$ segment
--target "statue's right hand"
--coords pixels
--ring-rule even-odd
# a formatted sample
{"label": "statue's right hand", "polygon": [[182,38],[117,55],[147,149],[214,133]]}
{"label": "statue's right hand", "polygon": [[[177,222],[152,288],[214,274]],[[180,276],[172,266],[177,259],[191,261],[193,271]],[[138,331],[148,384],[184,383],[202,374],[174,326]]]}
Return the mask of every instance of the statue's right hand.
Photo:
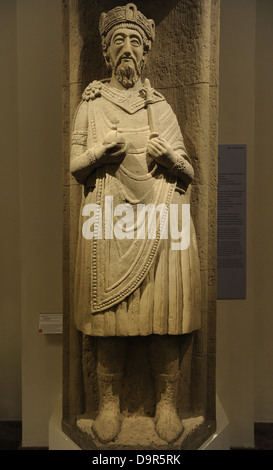
{"label": "statue's right hand", "polygon": [[109,143],[96,147],[95,152],[97,162],[102,165],[103,164],[113,164],[120,163],[123,159],[125,155],[126,149],[126,143],[124,142],[114,142],[116,141]]}

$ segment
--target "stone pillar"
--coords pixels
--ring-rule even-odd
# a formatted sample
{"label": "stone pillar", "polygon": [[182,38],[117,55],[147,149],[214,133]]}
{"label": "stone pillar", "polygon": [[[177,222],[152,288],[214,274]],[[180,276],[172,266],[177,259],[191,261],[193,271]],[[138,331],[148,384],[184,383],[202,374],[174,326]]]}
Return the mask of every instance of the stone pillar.
{"label": "stone pillar", "polygon": [[[196,227],[201,267],[202,311],[202,327],[196,334],[183,360],[180,383],[178,410],[188,424],[183,438],[167,448],[197,449],[214,431],[216,425],[215,406],[215,343],[217,251],[217,198],[217,152],[219,21],[219,0],[148,0],[136,2],[138,7],[146,17],[155,19],[156,28],[156,40],[148,59],[145,74],[150,80],[153,87],[163,94],[176,113],[195,172],[195,178],[192,188],[191,213]],[[70,139],[73,117],[85,87],[91,82],[108,77],[101,50],[98,23],[101,12],[128,3],[109,0],[63,0],[63,34],[64,56],[63,112],[64,218],[64,357],[63,400],[63,429],[82,449],[117,448],[167,449],[165,443],[155,440],[150,429],[155,403],[151,372],[145,361],[145,338],[131,338],[130,349],[128,360],[130,373],[125,376],[126,385],[122,402],[124,413],[128,422],[127,432],[110,445],[100,445],[86,429],[96,414],[98,407],[98,390],[96,376],[96,339],[91,337],[84,338],[75,328],[73,320],[73,287],[81,188],[70,175],[69,168]],[[130,438],[130,422],[135,429]],[[140,435],[146,436],[142,443]]]}

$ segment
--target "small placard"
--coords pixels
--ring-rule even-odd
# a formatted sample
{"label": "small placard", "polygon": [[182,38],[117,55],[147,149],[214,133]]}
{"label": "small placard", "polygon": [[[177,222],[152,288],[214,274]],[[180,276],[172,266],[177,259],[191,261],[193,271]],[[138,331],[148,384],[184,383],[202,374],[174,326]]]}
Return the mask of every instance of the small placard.
{"label": "small placard", "polygon": [[62,334],[63,330],[63,315],[61,314],[40,314],[39,323],[39,334]]}
{"label": "small placard", "polygon": [[219,145],[218,164],[218,226],[217,279],[218,299],[244,299],[246,296],[246,145]]}

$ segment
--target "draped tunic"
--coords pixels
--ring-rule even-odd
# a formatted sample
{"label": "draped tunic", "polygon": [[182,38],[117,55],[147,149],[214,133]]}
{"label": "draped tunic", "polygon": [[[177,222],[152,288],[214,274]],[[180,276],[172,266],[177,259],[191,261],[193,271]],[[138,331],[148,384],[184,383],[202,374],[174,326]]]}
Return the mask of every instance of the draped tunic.
{"label": "draped tunic", "polygon": [[[168,334],[175,335],[187,333],[200,328],[201,318],[200,265],[194,224],[190,217],[190,242],[188,248],[174,251],[169,226],[170,204],[176,205],[180,230],[183,204],[190,204],[190,185],[182,166],[170,171],[155,162],[146,152],[151,131],[145,96],[141,90],[129,93],[112,88],[107,83],[95,82],[88,87],[76,113],[72,137],[71,170],[78,182],[83,185],[75,275],[74,308],[76,327],[86,334],[96,336],[129,336],[157,334],[162,335]],[[189,161],[177,120],[170,106],[161,94],[153,90],[149,104],[153,116],[154,130],[171,145],[176,155],[184,161]],[[98,167],[94,158],[95,148],[103,143],[105,136],[112,128],[114,123],[117,127],[119,136],[124,138],[127,144],[125,158],[118,164],[105,164]],[[143,210],[152,205],[160,210],[155,218],[152,237],[146,217],[142,218],[142,236],[139,237],[139,208]],[[133,222],[122,226],[122,236],[115,236],[115,226],[122,218],[115,211],[116,207],[130,208]],[[93,235],[89,237],[83,236],[83,225],[92,212]]]}

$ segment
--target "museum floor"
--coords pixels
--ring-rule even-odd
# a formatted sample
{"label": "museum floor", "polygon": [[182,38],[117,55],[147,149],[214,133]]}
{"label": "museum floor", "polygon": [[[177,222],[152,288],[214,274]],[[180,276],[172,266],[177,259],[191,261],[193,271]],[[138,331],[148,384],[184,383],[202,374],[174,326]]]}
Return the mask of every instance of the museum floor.
{"label": "museum floor", "polygon": [[[22,427],[21,422],[0,422],[0,450],[23,450],[21,447],[21,439]],[[255,450],[273,450],[273,423],[255,423]],[[40,450],[38,447],[32,450]]]}

